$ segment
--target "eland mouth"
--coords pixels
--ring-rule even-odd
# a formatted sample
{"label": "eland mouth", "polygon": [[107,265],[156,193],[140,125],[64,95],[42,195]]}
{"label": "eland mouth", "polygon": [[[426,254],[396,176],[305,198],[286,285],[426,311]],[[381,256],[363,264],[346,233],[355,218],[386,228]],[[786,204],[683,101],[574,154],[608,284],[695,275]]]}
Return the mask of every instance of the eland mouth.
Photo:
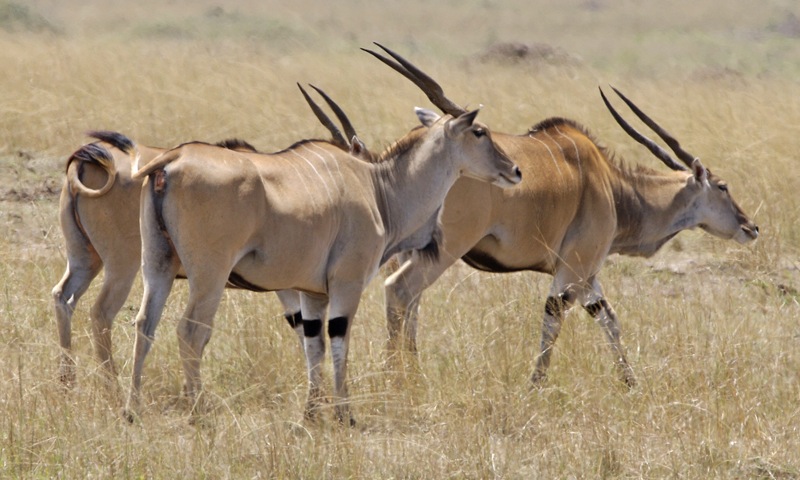
{"label": "eland mouth", "polygon": [[745,225],[741,226],[740,234],[736,238],[739,243],[747,243],[753,241],[757,239],[759,235],[759,229],[757,225],[751,224],[753,225]]}
{"label": "eland mouth", "polygon": [[522,173],[518,166],[515,166],[513,170],[513,177],[505,174],[501,174],[501,178],[493,182],[493,184],[502,187],[511,187],[520,183],[522,179]]}

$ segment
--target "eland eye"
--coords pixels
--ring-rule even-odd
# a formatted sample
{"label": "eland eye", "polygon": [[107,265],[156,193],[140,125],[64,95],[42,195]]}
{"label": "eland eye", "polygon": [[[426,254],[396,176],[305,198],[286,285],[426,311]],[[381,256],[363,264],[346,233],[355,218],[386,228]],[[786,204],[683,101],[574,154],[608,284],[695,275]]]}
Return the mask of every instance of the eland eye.
{"label": "eland eye", "polygon": [[475,137],[480,138],[486,135],[486,130],[482,128],[478,128],[473,130],[473,135],[474,133]]}
{"label": "eland eye", "polygon": [[723,192],[728,192],[728,186],[725,184],[719,184],[718,187],[719,190]]}

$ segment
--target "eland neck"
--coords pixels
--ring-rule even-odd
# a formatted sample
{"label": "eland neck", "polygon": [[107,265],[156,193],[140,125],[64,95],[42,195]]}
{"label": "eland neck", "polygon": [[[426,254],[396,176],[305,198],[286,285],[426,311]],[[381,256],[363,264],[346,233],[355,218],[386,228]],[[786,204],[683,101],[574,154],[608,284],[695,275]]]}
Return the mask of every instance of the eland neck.
{"label": "eland neck", "polygon": [[679,171],[662,173],[650,170],[632,171],[620,171],[620,175],[612,184],[617,216],[617,233],[611,247],[611,253],[648,257],[653,255],[669,240],[683,230],[697,226],[693,198],[686,189],[688,173]]}
{"label": "eland neck", "polygon": [[386,234],[386,244],[383,261],[400,251],[422,249],[435,241],[438,234],[438,216],[448,191],[458,178],[459,173],[452,160],[445,152],[443,146],[444,142],[442,129],[434,131],[418,127],[386,150],[374,166],[373,179],[376,186],[377,201]]}

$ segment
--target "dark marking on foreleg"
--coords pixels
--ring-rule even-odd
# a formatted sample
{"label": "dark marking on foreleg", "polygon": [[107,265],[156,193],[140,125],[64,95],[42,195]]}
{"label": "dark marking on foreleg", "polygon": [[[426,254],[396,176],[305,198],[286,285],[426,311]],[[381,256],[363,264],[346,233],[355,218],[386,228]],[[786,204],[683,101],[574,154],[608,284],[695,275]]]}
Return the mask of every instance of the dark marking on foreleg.
{"label": "dark marking on foreleg", "polygon": [[294,329],[304,325],[304,324],[301,312],[297,312],[292,314],[288,313],[284,315],[291,328]]}
{"label": "dark marking on foreleg", "polygon": [[298,311],[294,313],[286,313],[284,317],[289,325],[298,337],[299,342],[301,351],[305,357],[305,341],[304,322],[301,311]]}
{"label": "dark marking on foreleg", "polygon": [[546,299],[545,306],[545,313],[542,325],[542,336],[540,346],[540,353],[536,361],[535,370],[531,378],[532,382],[536,385],[542,384],[546,378],[546,372],[549,366],[554,343],[558,337],[561,329],[564,314],[573,300],[572,292],[566,291],[556,296],[550,296]]}
{"label": "dark marking on foreleg", "polygon": [[559,317],[563,315],[564,307],[563,295],[554,296],[548,296],[545,303],[545,313],[550,316]]}
{"label": "dark marking on foreleg", "polygon": [[322,321],[318,319],[312,320],[303,320],[303,326],[304,336],[310,338],[318,337],[322,329]]}
{"label": "dark marking on foreleg", "polygon": [[585,305],[584,308],[600,325],[603,330],[615,356],[615,364],[621,378],[630,389],[636,386],[636,380],[631,367],[628,362],[623,348],[621,342],[620,328],[618,318],[614,310],[605,298],[600,298],[595,302]]}
{"label": "dark marking on foreleg", "polygon": [[330,338],[338,337],[342,337],[346,335],[348,327],[349,321],[347,317],[338,317],[331,319],[328,323],[328,334]]}
{"label": "dark marking on foreleg", "polygon": [[593,303],[585,305],[584,308],[593,318],[597,318],[597,317],[604,307],[604,303],[606,303],[604,299],[601,299]]}

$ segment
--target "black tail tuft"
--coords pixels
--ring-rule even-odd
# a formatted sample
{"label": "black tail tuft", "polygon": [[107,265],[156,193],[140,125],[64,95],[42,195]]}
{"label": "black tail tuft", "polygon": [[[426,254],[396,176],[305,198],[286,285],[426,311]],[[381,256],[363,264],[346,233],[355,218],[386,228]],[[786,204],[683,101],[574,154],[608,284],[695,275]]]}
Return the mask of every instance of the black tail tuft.
{"label": "black tail tuft", "polygon": [[134,143],[127,137],[120,133],[112,131],[89,131],[86,135],[99,140],[105,142],[124,152],[129,153],[134,149]]}
{"label": "black tail tuft", "polygon": [[83,146],[71,155],[73,156],[68,160],[68,165],[73,161],[78,161],[97,164],[109,164],[113,163],[113,158],[108,150],[97,144],[88,144]]}

